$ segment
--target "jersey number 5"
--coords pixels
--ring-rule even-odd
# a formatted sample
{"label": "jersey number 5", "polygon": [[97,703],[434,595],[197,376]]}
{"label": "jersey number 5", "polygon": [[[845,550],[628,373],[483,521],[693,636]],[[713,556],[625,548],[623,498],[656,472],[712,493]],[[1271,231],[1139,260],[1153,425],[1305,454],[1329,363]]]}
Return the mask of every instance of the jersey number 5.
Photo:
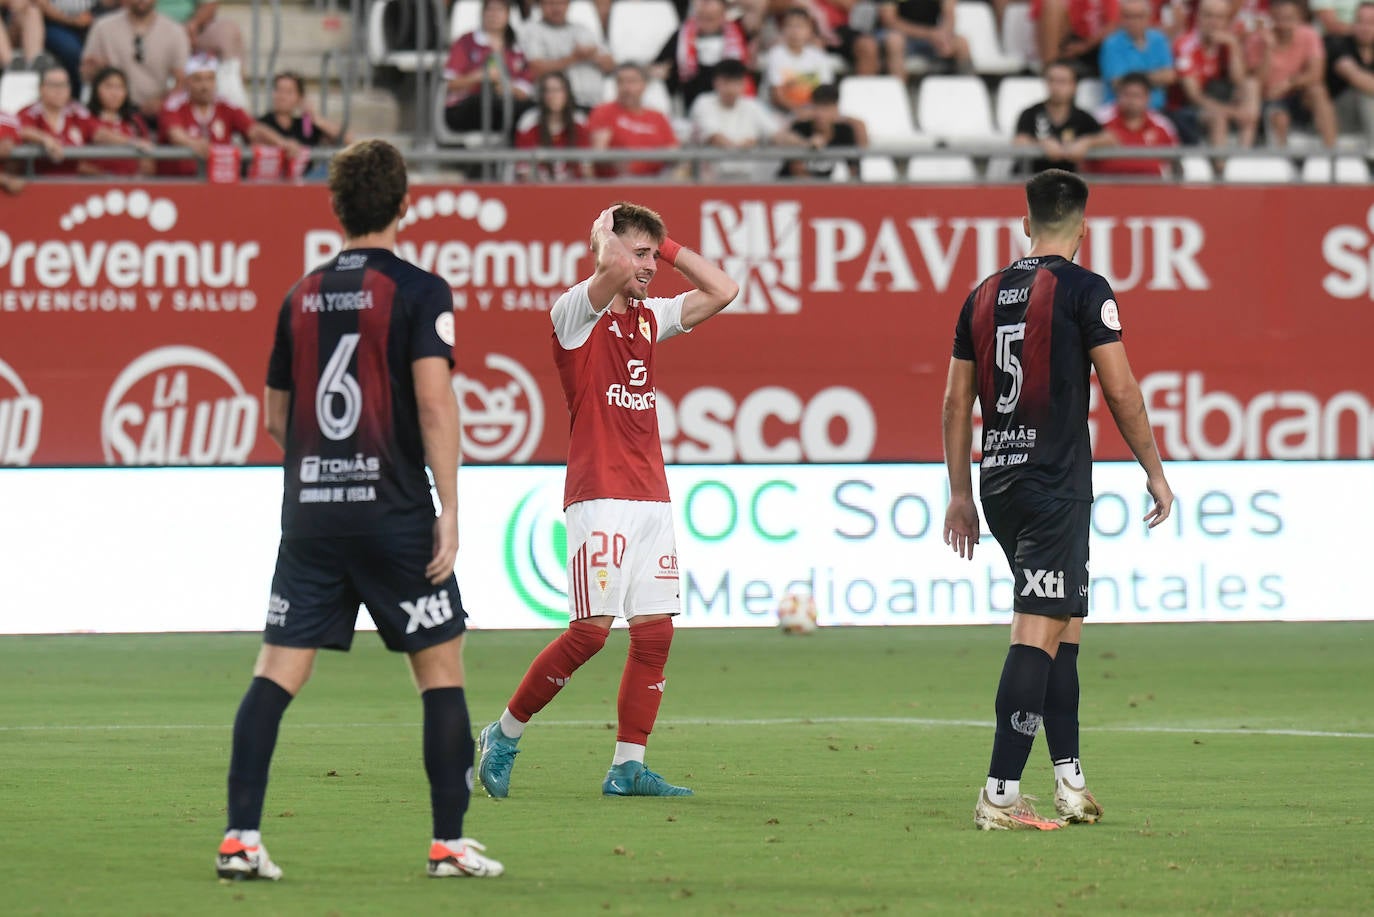
{"label": "jersey number 5", "polygon": [[315,412],[321,432],[328,440],[339,441],[349,438],[356,430],[362,414],[362,394],[357,380],[347,371],[359,343],[360,334],[352,333],[342,335],[318,382],[315,398]]}
{"label": "jersey number 5", "polygon": [[1023,322],[1018,324],[1000,326],[996,327],[996,341],[995,360],[997,368],[1010,376],[1011,388],[997,399],[996,410],[1002,414],[1014,413],[1023,388],[1023,371],[1019,358],[1012,348],[1015,343],[1024,340],[1026,326]]}

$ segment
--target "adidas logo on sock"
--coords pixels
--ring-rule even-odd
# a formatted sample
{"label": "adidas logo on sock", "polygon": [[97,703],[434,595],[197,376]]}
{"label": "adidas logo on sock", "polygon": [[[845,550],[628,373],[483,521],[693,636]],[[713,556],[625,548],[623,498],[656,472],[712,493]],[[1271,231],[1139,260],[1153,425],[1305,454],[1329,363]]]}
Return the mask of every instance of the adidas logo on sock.
{"label": "adidas logo on sock", "polygon": [[562,687],[567,685],[570,681],[570,677],[562,678],[551,676],[546,676],[547,680],[557,686]]}
{"label": "adidas logo on sock", "polygon": [[656,690],[662,693],[666,691],[666,680],[648,686],[648,690]]}

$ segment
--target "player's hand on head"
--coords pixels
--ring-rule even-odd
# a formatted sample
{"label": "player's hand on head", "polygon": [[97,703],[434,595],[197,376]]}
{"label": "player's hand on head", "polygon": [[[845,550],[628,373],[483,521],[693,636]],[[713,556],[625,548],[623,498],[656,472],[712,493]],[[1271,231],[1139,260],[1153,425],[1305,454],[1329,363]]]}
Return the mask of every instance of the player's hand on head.
{"label": "player's hand on head", "polygon": [[591,233],[594,245],[599,233],[613,234],[614,216],[615,211],[619,209],[619,205],[613,205],[602,212],[594,222]]}
{"label": "player's hand on head", "polygon": [[964,498],[953,498],[947,508],[944,526],[944,540],[958,556],[971,560],[980,535],[980,525],[977,510],[971,499]]}
{"label": "player's hand on head", "polygon": [[1149,528],[1154,528],[1166,520],[1170,515],[1175,496],[1166,480],[1161,476],[1147,479],[1147,491],[1154,500],[1154,504],[1144,518]]}
{"label": "player's hand on head", "polygon": [[433,551],[432,558],[425,570],[426,575],[430,582],[436,585],[441,584],[453,574],[459,543],[456,511],[446,510],[436,518],[433,529]]}

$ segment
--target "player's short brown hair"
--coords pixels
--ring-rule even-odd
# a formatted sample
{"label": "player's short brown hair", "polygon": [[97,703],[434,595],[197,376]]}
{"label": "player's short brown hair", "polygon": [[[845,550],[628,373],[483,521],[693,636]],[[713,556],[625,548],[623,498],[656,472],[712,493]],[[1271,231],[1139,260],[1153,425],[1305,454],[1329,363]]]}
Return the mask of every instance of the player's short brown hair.
{"label": "player's short brown hair", "polygon": [[658,243],[662,243],[667,236],[665,225],[660,215],[647,207],[629,202],[617,202],[617,208],[613,216],[613,232],[618,236],[630,231],[641,231]]}
{"label": "player's short brown hair", "polygon": [[1085,210],[1089,194],[1087,183],[1076,174],[1060,169],[1048,169],[1037,174],[1025,183],[1029,220],[1033,226],[1048,229],[1058,228],[1081,217]]}
{"label": "player's short brown hair", "polygon": [[397,218],[408,187],[405,161],[397,148],[385,141],[373,139],[354,143],[333,157],[330,163],[328,181],[333,209],[349,238],[356,238],[383,230]]}

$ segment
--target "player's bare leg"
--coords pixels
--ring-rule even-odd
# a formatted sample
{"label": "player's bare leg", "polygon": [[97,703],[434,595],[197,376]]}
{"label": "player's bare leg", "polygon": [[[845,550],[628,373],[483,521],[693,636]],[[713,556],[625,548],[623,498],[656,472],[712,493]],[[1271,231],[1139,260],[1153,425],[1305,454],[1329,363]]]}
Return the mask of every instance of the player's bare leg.
{"label": "player's bare leg", "polygon": [[996,695],[996,729],[988,779],[975,807],[975,825],[982,830],[1051,830],[1062,826],[1059,821],[1041,817],[1020,790],[1020,779],[1044,714],[1045,695],[1051,666],[1070,619],[1016,612],[1013,617],[1010,646]]}
{"label": "player's bare leg", "polygon": [[670,784],[645,766],[647,740],[653,728],[666,687],[665,669],[673,635],[672,616],[665,614],[635,616],[630,623],[630,646],[618,697],[618,727],[616,747],[611,767],[603,783],[602,794],[610,796],[693,796],[691,789]]}
{"label": "player's bare leg", "polygon": [[504,868],[500,862],[483,855],[485,846],[463,835],[463,820],[469,805],[474,757],[474,746],[465,694],[462,656],[463,636],[408,655],[410,668],[424,707],[423,746],[424,762],[430,785],[433,832],[427,867],[429,877],[494,877],[502,874]]}
{"label": "player's bare leg", "polygon": [[572,621],[568,629],[545,647],[532,663],[500,718],[480,731],[478,742],[478,778],[490,796],[500,798],[508,797],[510,776],[519,741],[529,720],[547,705],[568,682],[575,671],[604,647],[614,617],[601,615]]}
{"label": "player's bare leg", "polygon": [[1045,700],[1044,725],[1047,743],[1054,770],[1056,810],[1060,817],[1072,823],[1094,823],[1103,815],[1102,807],[1087,788],[1079,755],[1079,708],[1080,688],[1077,665],[1084,618],[1072,618],[1065,629],[1051,665]]}
{"label": "player's bare leg", "polygon": [[270,858],[261,840],[260,825],[270,766],[282,717],[288,705],[310,677],[317,650],[263,644],[255,666],[253,680],[242,700],[235,719],[228,783],[228,825],[216,859],[217,874],[223,879],[281,879],[282,871]]}

